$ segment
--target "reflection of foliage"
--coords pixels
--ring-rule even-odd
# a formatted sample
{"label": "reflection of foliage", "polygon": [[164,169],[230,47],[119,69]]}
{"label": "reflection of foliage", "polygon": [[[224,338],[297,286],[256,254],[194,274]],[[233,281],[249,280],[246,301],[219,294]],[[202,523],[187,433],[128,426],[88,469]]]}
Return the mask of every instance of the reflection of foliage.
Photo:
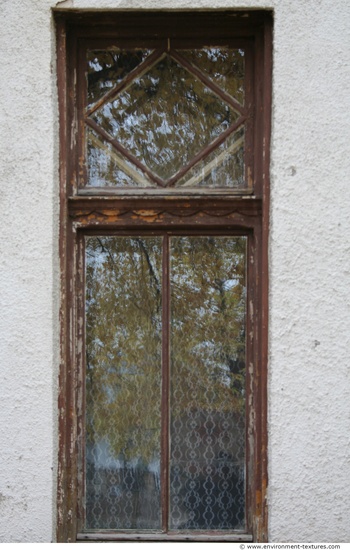
{"label": "reflection of foliage", "polygon": [[241,103],[243,104],[244,100],[244,77],[245,59],[243,50],[212,46],[200,49],[193,49],[182,52],[194,65],[196,65],[224,90]]}
{"label": "reflection of foliage", "polygon": [[87,408],[88,436],[91,441],[107,438],[115,455],[127,459],[137,456],[149,460],[158,453],[160,432],[161,325],[160,282],[161,239],[101,238],[88,238],[86,276],[87,284],[86,309],[87,389]]}
{"label": "reflection of foliage", "polygon": [[169,178],[196,154],[224,131],[238,118],[238,114],[229,105],[216,95],[199,80],[173,60],[167,56],[134,81],[131,86],[121,92],[117,97],[103,105],[92,117],[102,128],[119,141],[124,147],[161,177],[165,179]]}
{"label": "reflection of foliage", "polygon": [[[156,174],[165,180],[171,177],[232,124],[237,120],[239,113],[210,89],[196,76],[172,58],[170,54],[162,57],[145,71],[140,73],[125,89],[111,97],[92,114],[92,119]],[[213,46],[195,50],[180,50],[176,53],[188,61],[240,103],[244,104],[244,81],[245,67],[243,50]],[[88,51],[87,98],[90,106],[119,83],[146,59],[152,50],[133,49],[125,50],[115,48]],[[121,158],[110,144],[97,141],[90,132],[88,144],[89,185],[126,186],[152,186],[151,182],[141,174],[124,166]],[[243,184],[243,143],[238,154],[236,149],[220,157],[219,151],[215,151],[210,157],[218,162],[192,185],[236,187]],[[229,147],[226,139],[220,147],[221,152]],[[220,172],[220,177],[216,174],[224,159],[226,164]],[[204,161],[205,166],[209,158]]]}
{"label": "reflection of foliage", "polygon": [[[133,238],[125,237],[88,237],[86,249],[86,397],[88,443],[98,445],[102,439],[107,439],[115,457],[129,461],[136,458],[149,462],[159,457],[160,441],[161,355],[161,273],[162,237]],[[244,415],[245,329],[245,237],[171,237],[171,345],[173,416],[192,408],[213,413],[217,410]]]}
{"label": "reflection of foliage", "polygon": [[115,187],[131,186],[152,187],[152,184],[145,174],[132,164],[108,143],[102,140],[97,133],[87,128],[87,141],[88,177],[88,184],[93,187],[97,187],[102,185]]}
{"label": "reflection of foliage", "polygon": [[218,410],[244,413],[245,373],[245,238],[178,238],[174,239],[172,259],[172,360],[174,367],[174,386],[181,388],[179,400],[174,399],[175,415],[191,404],[201,409],[213,411]]}
{"label": "reflection of foliage", "polygon": [[89,103],[93,103],[102,97],[105,93],[119,82],[130,72],[138,66],[149,54],[151,50],[134,49],[136,50],[121,50],[118,48],[112,48],[105,50],[89,50],[87,55],[88,67],[87,81],[88,85],[88,99]]}

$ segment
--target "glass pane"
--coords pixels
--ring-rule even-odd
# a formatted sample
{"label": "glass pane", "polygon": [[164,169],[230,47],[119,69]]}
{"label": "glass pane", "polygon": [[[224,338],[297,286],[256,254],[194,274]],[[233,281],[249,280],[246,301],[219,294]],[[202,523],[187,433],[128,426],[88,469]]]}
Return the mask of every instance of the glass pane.
{"label": "glass pane", "polygon": [[238,119],[239,114],[195,77],[168,56],[166,56],[140,77],[116,98],[102,107],[94,113],[93,118],[100,126],[116,139],[137,158],[163,179],[168,179],[191,160],[193,156],[210,143]]}
{"label": "glass pane", "polygon": [[89,128],[86,129],[87,145],[88,186],[97,187],[105,186],[114,187],[154,187],[155,185],[148,177],[125,157],[120,154],[112,145],[106,142],[95,132]]}
{"label": "glass pane", "polygon": [[243,105],[244,103],[244,85],[245,67],[244,50],[240,49],[231,49],[219,46],[214,46],[201,49],[182,50],[179,53],[183,54],[191,63],[197,67],[214,81],[217,85]]}
{"label": "glass pane", "polygon": [[160,493],[160,421],[161,381],[161,238],[88,237],[86,244],[86,529],[159,529],[161,524]]}
{"label": "glass pane", "polygon": [[246,237],[172,237],[171,242],[171,419],[170,424],[171,438],[170,461],[170,525],[172,529],[213,530],[245,529],[245,322],[246,300]]}
{"label": "glass pane", "polygon": [[246,187],[245,181],[244,158],[244,128],[242,127],[232,134],[213,152],[195,165],[185,176],[176,182],[175,187],[199,187],[240,189]]}
{"label": "glass pane", "polygon": [[134,69],[150,54],[152,50],[141,49],[127,50],[122,50],[113,46],[112,48],[101,50],[88,50],[87,55],[88,70],[87,75],[88,90],[87,93],[88,107],[90,107],[112,88],[122,81],[125,76]]}

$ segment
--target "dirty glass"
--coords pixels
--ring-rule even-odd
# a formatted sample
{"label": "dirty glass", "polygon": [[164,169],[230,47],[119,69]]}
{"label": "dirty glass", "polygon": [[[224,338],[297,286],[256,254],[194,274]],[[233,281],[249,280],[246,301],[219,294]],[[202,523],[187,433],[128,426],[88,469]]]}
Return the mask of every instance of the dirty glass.
{"label": "dirty glass", "polygon": [[151,187],[155,185],[147,176],[147,175],[132,163],[109,143],[104,140],[95,132],[90,128],[86,127],[87,155],[88,186],[95,187]]}
{"label": "dirty glass", "polygon": [[[177,530],[239,530],[245,528],[245,326],[246,304],[246,237],[194,236],[171,236],[167,262],[170,266],[170,336],[169,453],[169,528]],[[95,236],[86,238],[86,437],[85,460],[86,530],[161,529],[161,489],[160,485],[161,439],[161,413],[162,326],[162,237],[139,237]]]}
{"label": "dirty glass", "polygon": [[135,79],[131,85],[112,100],[106,103],[92,115],[92,119],[115,139],[135,157],[149,168],[158,176],[165,180],[169,179],[196,155],[225,131],[238,119],[239,113],[214,93],[197,78],[168,55],[159,61],[144,74]]}
{"label": "dirty glass", "polygon": [[243,49],[232,49],[220,46],[212,46],[200,49],[182,50],[181,52],[192,64],[196,66],[208,76],[222,89],[243,105],[244,101],[245,53]]}
{"label": "dirty glass", "polygon": [[[215,45],[196,49],[180,49],[176,60],[169,54],[163,54],[146,69],[141,66],[153,50],[143,48],[123,49],[115,47],[87,51],[87,106],[91,107],[100,100],[99,107],[90,114],[90,120],[97,124],[96,133],[86,130],[86,144],[87,186],[125,188],[166,186],[167,182],[174,187],[197,187],[242,189],[246,187],[244,164],[244,125],[226,140],[208,154],[206,148],[238,121],[245,98],[245,53],[243,49]],[[133,77],[124,89],[103,100],[103,96],[123,81],[132,71]],[[98,126],[125,149],[124,154],[99,136]],[[198,155],[198,163],[183,175],[182,170]],[[214,84],[224,92],[223,96],[209,87]],[[147,169],[154,173],[154,178],[146,176]],[[203,80],[196,74],[196,70],[202,72]],[[232,104],[232,98],[237,102],[237,110]],[[181,58],[191,65],[181,64]]]}
{"label": "dirty glass", "polygon": [[151,237],[101,237],[86,237],[86,404],[85,493],[86,497],[86,529],[158,529],[161,523],[160,490],[160,435],[161,365],[161,238]]}
{"label": "dirty glass", "polygon": [[151,52],[151,50],[137,48],[133,50],[126,50],[114,47],[108,49],[94,50],[88,50],[87,55],[87,63],[88,67],[87,74],[87,100],[89,108],[105,94],[124,79],[126,75],[136,68]]}
{"label": "dirty glass", "polygon": [[182,187],[232,188],[237,189],[245,187],[244,150],[244,129],[242,126],[237,132],[233,132],[226,140],[211,153],[201,160],[181,178],[176,182],[175,187]]}
{"label": "dirty glass", "polygon": [[170,283],[171,287],[171,339],[170,444],[170,528],[182,530],[223,530],[244,529],[245,525],[245,322],[246,300],[246,237],[171,237]]}

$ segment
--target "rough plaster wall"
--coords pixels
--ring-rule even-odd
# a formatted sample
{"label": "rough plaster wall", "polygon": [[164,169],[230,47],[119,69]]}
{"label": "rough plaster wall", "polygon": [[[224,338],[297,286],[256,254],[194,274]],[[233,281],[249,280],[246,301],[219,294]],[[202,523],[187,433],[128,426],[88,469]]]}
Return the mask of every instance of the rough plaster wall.
{"label": "rough plaster wall", "polygon": [[39,542],[52,540],[54,513],[54,471],[56,467],[56,434],[57,324],[58,284],[57,273],[57,227],[58,223],[57,184],[57,169],[54,125],[57,119],[51,70],[52,54],[52,41],[51,16],[48,3],[19,0],[1,1],[0,76],[1,133],[0,138],[0,202],[1,206],[0,271],[1,306],[0,327],[1,411],[0,434],[0,541],[24,541]]}
{"label": "rough plaster wall", "polygon": [[350,478],[350,362],[349,358],[350,322],[350,206],[349,199],[350,167],[350,62],[350,3],[345,0],[299,1],[277,3],[275,14],[273,118],[270,261],[269,464],[270,540],[336,541],[347,542],[350,536],[349,490]]}
{"label": "rough plaster wall", "polygon": [[[146,9],[275,8],[270,265],[269,457],[269,521],[270,541],[348,541],[350,536],[348,493],[350,475],[349,450],[350,417],[349,408],[349,290],[350,208],[346,193],[350,174],[350,128],[347,118],[350,108],[349,31],[350,5],[346,0],[135,0],[69,0],[60,3],[63,8]],[[54,535],[57,424],[56,420],[58,344],[57,175],[57,120],[54,75],[53,33],[50,9],[56,5],[50,0],[2,0],[3,27],[0,36],[1,127],[0,144],[1,229],[0,278],[2,313],[0,320],[1,341],[0,508],[0,541],[49,541]]]}

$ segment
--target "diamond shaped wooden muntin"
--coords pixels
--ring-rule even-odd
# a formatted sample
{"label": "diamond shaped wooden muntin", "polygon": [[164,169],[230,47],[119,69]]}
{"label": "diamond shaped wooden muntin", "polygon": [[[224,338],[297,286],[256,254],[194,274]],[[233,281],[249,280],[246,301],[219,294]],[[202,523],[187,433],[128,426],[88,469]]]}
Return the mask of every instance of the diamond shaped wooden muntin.
{"label": "diamond shaped wooden muntin", "polygon": [[162,179],[167,180],[190,162],[192,158],[216,139],[238,119],[239,115],[235,110],[194,75],[167,54],[146,72],[134,80],[129,87],[125,89],[111,101],[105,104],[93,114],[92,119],[122,145],[125,149]]}

